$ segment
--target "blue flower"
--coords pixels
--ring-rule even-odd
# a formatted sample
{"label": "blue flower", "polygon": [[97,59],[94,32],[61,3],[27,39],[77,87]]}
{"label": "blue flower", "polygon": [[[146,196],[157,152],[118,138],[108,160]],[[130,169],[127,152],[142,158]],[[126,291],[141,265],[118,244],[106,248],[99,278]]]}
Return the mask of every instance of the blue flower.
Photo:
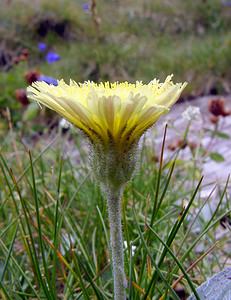
{"label": "blue flower", "polygon": [[46,61],[50,64],[51,64],[60,60],[61,56],[60,58],[60,55],[54,52],[51,51],[47,53],[46,57]]}
{"label": "blue flower", "polygon": [[50,85],[52,85],[57,86],[58,84],[57,78],[56,80],[55,78],[44,75],[40,75],[38,78],[38,81],[43,81]]}
{"label": "blue flower", "polygon": [[82,3],[82,8],[84,11],[84,12],[88,13],[89,12],[91,7],[90,3],[84,3],[83,5]]}
{"label": "blue flower", "polygon": [[38,47],[39,51],[44,52],[46,50],[47,46],[45,43],[41,42],[39,44],[38,42]]}
{"label": "blue flower", "polygon": [[223,6],[230,7],[231,7],[231,1],[227,1],[223,0],[221,2]]}

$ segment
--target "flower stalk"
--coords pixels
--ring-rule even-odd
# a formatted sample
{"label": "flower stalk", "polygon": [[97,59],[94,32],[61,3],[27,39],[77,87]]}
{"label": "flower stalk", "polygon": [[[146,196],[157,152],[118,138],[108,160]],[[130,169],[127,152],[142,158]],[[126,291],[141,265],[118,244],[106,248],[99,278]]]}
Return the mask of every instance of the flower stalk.
{"label": "flower stalk", "polygon": [[110,243],[111,247],[112,267],[114,283],[114,300],[126,300],[126,288],[127,284],[124,269],[123,243],[122,229],[121,220],[121,198],[123,189],[120,188],[116,190],[108,189],[106,193],[107,197],[108,213],[109,217],[110,229]]}
{"label": "flower stalk", "polygon": [[114,287],[114,300],[126,300],[126,285],[127,287],[124,265],[123,244],[123,240],[121,218],[121,200],[125,184],[131,179],[136,167],[138,147],[137,143],[122,153],[115,143],[112,138],[110,141],[110,147],[105,148],[100,142],[96,145],[92,145],[91,150],[91,166],[95,177],[100,185],[102,191],[105,195],[107,200],[108,215],[110,227],[110,241],[112,268]]}

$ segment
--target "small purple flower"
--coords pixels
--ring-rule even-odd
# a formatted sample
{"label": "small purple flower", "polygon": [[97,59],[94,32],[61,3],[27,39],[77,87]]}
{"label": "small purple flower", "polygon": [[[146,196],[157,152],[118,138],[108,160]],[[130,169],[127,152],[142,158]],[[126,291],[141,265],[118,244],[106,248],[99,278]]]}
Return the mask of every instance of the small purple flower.
{"label": "small purple flower", "polygon": [[39,51],[44,52],[46,50],[47,46],[45,43],[41,42],[39,44],[38,42],[38,47]]}
{"label": "small purple flower", "polygon": [[222,5],[227,7],[231,7],[231,1],[227,1],[223,0],[221,2]]}
{"label": "small purple flower", "polygon": [[89,13],[91,6],[91,4],[89,3],[84,3],[83,5],[82,3],[82,8],[85,13]]}
{"label": "small purple flower", "polygon": [[58,84],[57,78],[56,80],[55,78],[44,75],[40,75],[38,78],[38,81],[43,81],[50,85],[52,85],[57,86]]}
{"label": "small purple flower", "polygon": [[61,56],[60,58],[60,55],[54,52],[51,51],[47,53],[46,56],[46,61],[50,64],[51,64],[60,60]]}

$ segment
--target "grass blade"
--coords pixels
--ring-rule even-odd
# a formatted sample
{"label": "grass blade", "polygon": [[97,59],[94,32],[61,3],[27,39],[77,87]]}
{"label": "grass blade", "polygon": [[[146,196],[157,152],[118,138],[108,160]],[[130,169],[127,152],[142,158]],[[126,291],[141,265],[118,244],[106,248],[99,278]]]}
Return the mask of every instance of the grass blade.
{"label": "grass blade", "polygon": [[13,249],[13,247],[17,233],[18,229],[18,224],[15,230],[15,232],[12,239],[9,250],[7,256],[6,260],[5,261],[2,272],[0,279],[0,282],[2,282],[6,271],[7,269],[7,268],[11,254],[11,253]]}
{"label": "grass blade", "polygon": [[168,246],[159,236],[149,225],[147,225],[149,229],[154,235],[163,245],[169,253],[180,269],[184,275],[189,285],[197,300],[200,300],[200,298],[194,286],[187,273],[184,269],[184,268],[181,263],[177,258],[172,251]]}

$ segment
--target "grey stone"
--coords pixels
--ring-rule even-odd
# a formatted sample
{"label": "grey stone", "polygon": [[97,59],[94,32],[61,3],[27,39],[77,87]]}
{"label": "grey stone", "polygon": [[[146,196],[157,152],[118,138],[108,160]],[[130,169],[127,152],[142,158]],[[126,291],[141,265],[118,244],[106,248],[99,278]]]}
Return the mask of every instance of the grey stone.
{"label": "grey stone", "polygon": [[[198,288],[197,291],[200,297],[200,300],[231,300],[231,267],[229,267],[218,273],[209,279]],[[195,296],[193,295],[188,298],[188,300],[196,300]]]}

